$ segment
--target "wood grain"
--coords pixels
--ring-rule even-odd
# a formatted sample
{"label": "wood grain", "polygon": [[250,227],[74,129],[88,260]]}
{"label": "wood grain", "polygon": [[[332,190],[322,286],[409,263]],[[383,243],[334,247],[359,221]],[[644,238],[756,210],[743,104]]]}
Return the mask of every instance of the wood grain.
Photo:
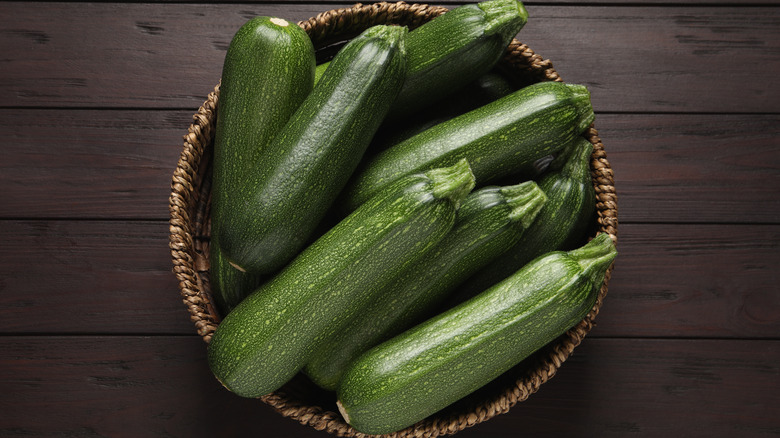
{"label": "wood grain", "polygon": [[53,217],[167,219],[171,179],[182,149],[182,137],[186,132],[194,112],[146,111],[105,111],[85,110],[63,111],[51,110],[0,110],[2,128],[5,132],[4,157],[0,164],[0,186],[4,187],[0,197],[4,206],[1,215],[5,217]]}
{"label": "wood grain", "polygon": [[780,223],[780,115],[699,115],[695,114],[661,115],[620,114],[616,115],[597,115],[596,122],[614,172],[621,222],[694,223]]}
{"label": "wood grain", "polygon": [[564,81],[585,84],[590,88],[595,111],[666,112],[705,112],[727,113],[779,112],[780,106],[775,98],[780,91],[780,86],[762,78],[762,72],[780,71],[780,12],[775,8],[748,8],[704,7],[700,8],[616,7],[549,7],[529,8],[529,20],[519,36],[538,53],[551,60]]}
{"label": "wood grain", "polygon": [[752,437],[775,436],[780,433],[780,419],[777,414],[778,393],[774,390],[780,383],[780,341],[670,340],[644,339],[596,339],[588,338],[560,368],[555,377],[525,402],[512,408],[507,415],[495,418],[457,437],[482,437],[507,438],[521,436],[600,437]]}
{"label": "wood grain", "polygon": [[597,326],[591,333],[595,336],[670,337],[767,338],[779,339],[780,326],[780,225],[734,225],[629,224],[619,227],[618,256],[608,294],[597,320]]}
{"label": "wood grain", "polygon": [[[167,246],[167,225],[162,222],[114,221],[37,221],[3,221],[0,238],[0,333],[171,334],[195,334],[179,296]],[[606,299],[592,336],[759,338],[776,339],[780,329],[780,300],[778,270],[780,263],[780,226],[682,225],[629,224],[620,226],[619,255]]]}
{"label": "wood grain", "polygon": [[0,236],[0,332],[33,333],[195,333],[179,294],[168,247],[168,228],[165,222],[77,221],[3,221]]}
{"label": "wood grain", "polygon": [[279,436],[323,437],[321,433],[292,422],[277,421],[283,418],[259,401],[235,397],[222,387],[211,374],[205,361],[205,343],[196,336],[165,337],[119,336],[102,337],[80,336],[25,336],[0,338],[4,353],[0,361],[2,397],[0,401],[0,436],[73,437],[221,437],[254,435]]}
{"label": "wood grain", "polygon": [[[222,62],[228,43],[240,25],[254,15],[274,15],[297,21],[346,4],[219,4],[47,3],[45,7],[28,7],[24,2],[1,2],[0,7],[0,51],[4,68],[0,69],[0,101],[4,107],[133,107],[196,108],[220,78]],[[671,112],[779,112],[780,83],[763,77],[762,73],[780,70],[780,15],[775,7],[690,7],[529,5],[529,22],[518,37],[545,58],[550,58],[565,81],[585,84],[591,88],[596,111]]]}
{"label": "wood grain", "polygon": [[[63,436],[159,437],[168,436],[205,437],[274,436],[319,437],[329,436],[281,417],[257,400],[241,399],[224,390],[210,374],[205,359],[205,345],[197,336],[111,337],[27,337],[7,336],[0,338],[1,394],[0,436],[58,437]],[[577,437],[624,437],[703,436],[714,437],[771,435],[780,432],[780,423],[775,407],[780,401],[776,388],[780,381],[780,341],[586,339],[550,382],[542,386],[538,392],[505,414],[457,434],[461,437],[514,437],[518,434]]]}

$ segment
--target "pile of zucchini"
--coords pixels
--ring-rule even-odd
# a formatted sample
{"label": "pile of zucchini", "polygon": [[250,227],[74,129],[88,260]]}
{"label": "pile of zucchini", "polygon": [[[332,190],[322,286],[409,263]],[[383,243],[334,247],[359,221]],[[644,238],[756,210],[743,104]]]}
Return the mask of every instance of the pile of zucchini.
{"label": "pile of zucchini", "polygon": [[215,303],[224,317],[209,344],[208,359],[212,372],[227,389],[243,397],[259,397],[275,391],[301,371],[322,388],[336,392],[338,409],[349,424],[367,434],[391,433],[416,423],[485,385],[579,322],[592,309],[606,271],[617,254],[612,240],[604,233],[585,244],[595,205],[589,162],[593,146],[581,135],[595,118],[585,86],[548,82],[518,87],[496,70],[497,61],[528,18],[523,5],[515,0],[492,0],[458,7],[411,31],[402,26],[374,25],[344,45],[330,62],[317,66],[313,44],[301,27],[279,17],[257,17],[244,24],[235,35],[225,56],[214,140],[210,282]]}

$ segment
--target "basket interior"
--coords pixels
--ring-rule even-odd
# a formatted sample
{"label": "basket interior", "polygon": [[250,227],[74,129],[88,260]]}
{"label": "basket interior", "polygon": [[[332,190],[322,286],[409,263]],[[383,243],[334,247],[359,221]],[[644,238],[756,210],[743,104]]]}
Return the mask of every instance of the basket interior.
{"label": "basket interior", "polygon": [[[209,282],[209,265],[211,161],[219,88],[218,84],[197,113],[184,140],[184,149],[173,177],[171,200],[171,248],[182,297],[199,334],[208,342],[220,321],[220,316],[211,300]],[[480,390],[423,421],[391,436],[433,436],[453,433],[507,411],[515,404],[524,400],[550,378],[590,330],[604,298],[611,273],[609,269],[594,309],[577,326]],[[373,24],[400,24],[413,28],[444,12],[446,8],[400,3],[361,5],[326,12],[298,24],[310,35],[315,45],[319,62],[327,60],[349,39]],[[305,424],[341,436],[363,436],[343,421],[337,411],[335,394],[322,390],[301,374],[279,390],[261,399],[282,414]],[[617,206],[611,169],[596,128],[592,126],[584,135],[594,146],[591,162],[592,177],[596,191],[597,209],[590,236],[600,232],[608,233],[616,242],[617,230]],[[511,43],[497,68],[516,81],[518,87],[541,81],[561,81],[550,61],[542,58],[525,45],[515,40]]]}

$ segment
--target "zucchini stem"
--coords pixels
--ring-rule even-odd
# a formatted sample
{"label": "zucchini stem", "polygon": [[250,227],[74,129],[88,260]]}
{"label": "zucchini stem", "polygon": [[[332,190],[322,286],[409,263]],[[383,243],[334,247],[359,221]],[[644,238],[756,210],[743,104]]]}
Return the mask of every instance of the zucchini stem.
{"label": "zucchini stem", "polygon": [[476,4],[485,14],[486,29],[485,33],[489,35],[500,35],[503,40],[509,42],[522,28],[527,23],[528,17],[527,11],[522,3],[516,0],[489,0]]}
{"label": "zucchini stem", "polygon": [[506,203],[512,208],[509,218],[512,222],[521,221],[522,227],[527,229],[535,219],[547,201],[547,197],[534,181],[528,181],[523,183],[511,186],[502,187],[501,192],[506,198]]}
{"label": "zucchini stem", "polygon": [[473,174],[466,158],[460,160],[452,166],[432,169],[424,173],[432,180],[433,186],[433,196],[438,199],[449,198],[454,204],[458,208],[462,202],[475,186],[476,182]]}
{"label": "zucchini stem", "polygon": [[592,124],[595,119],[595,115],[592,106],[590,98],[590,93],[586,86],[578,84],[566,84],[573,96],[573,101],[579,116],[579,120],[578,127],[580,131],[584,131]]}
{"label": "zucchini stem", "polygon": [[617,256],[617,252],[613,241],[609,235],[605,233],[600,233],[585,245],[568,253],[571,257],[575,259],[580,266],[584,274],[593,280],[595,287],[600,287],[601,282],[597,281],[602,278],[609,267]]}

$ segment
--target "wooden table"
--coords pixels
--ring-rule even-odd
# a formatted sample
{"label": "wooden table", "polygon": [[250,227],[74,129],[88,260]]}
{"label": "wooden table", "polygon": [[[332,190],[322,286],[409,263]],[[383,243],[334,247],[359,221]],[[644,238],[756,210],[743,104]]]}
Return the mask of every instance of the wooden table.
{"label": "wooden table", "polygon": [[[285,1],[234,4],[215,0],[211,3],[168,2],[150,3],[0,2],[0,206],[0,436],[69,437],[322,437],[328,435],[283,417],[261,403],[232,396],[213,379],[205,361],[205,344],[197,335],[179,296],[168,247],[168,198],[171,177],[190,118],[220,78],[222,60],[232,34],[247,18],[267,14],[298,21],[346,4]],[[549,383],[510,412],[458,434],[463,437],[565,436],[570,437],[758,437],[780,435],[780,94],[780,1],[690,0],[684,3],[659,0],[547,1],[527,3],[530,19],[518,38],[553,63],[565,81],[586,84],[592,92],[597,124],[614,171],[619,202],[619,256],[606,300],[593,331]]]}

